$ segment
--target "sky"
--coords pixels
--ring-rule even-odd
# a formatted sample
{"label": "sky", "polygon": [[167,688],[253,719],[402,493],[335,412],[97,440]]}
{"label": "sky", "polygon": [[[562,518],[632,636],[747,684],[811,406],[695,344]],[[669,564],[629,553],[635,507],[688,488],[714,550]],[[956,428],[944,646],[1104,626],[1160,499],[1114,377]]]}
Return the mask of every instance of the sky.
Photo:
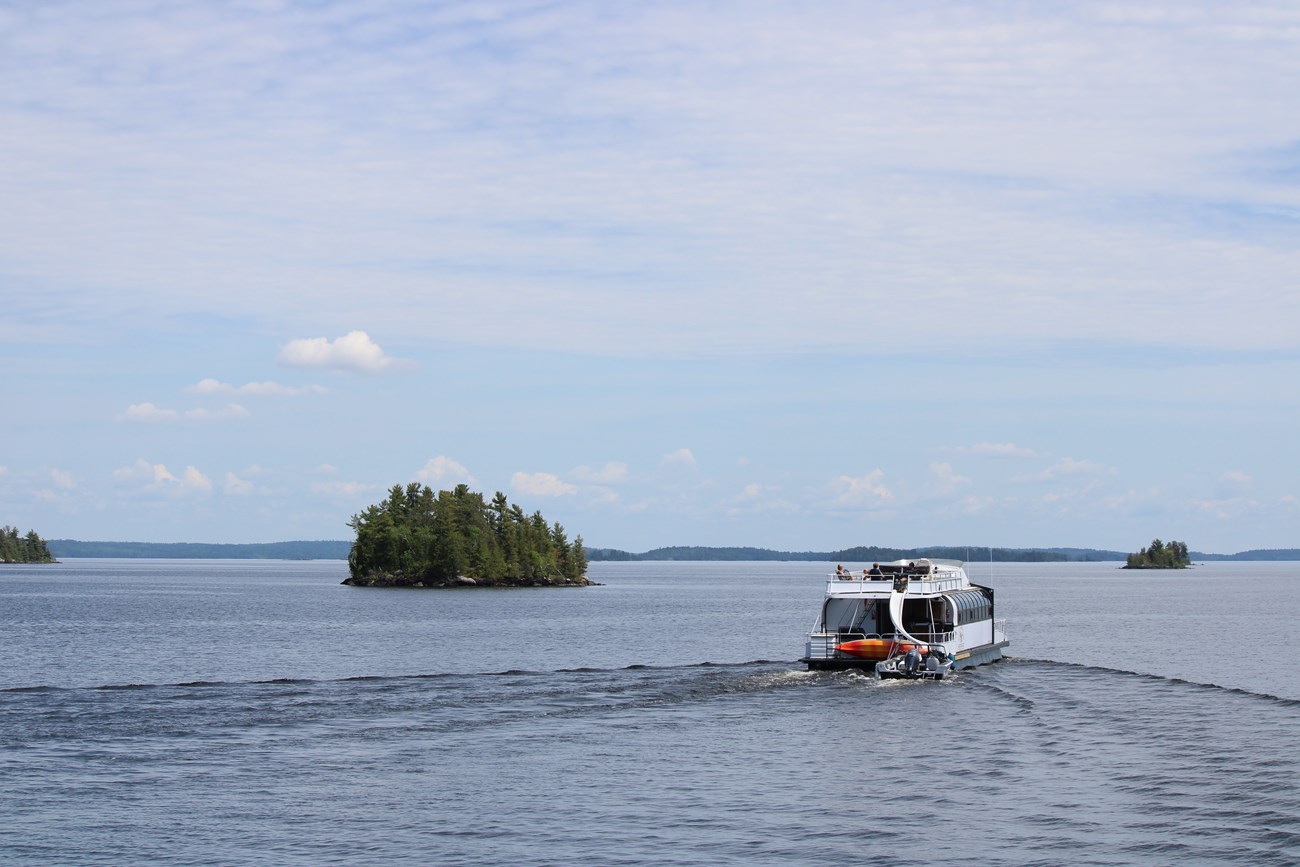
{"label": "sky", "polygon": [[1080,546],[1134,551],[1156,537],[1212,552],[1300,546],[1300,12],[1295,3],[707,2],[70,2],[0,3],[0,521],[51,539],[228,542],[350,538],[348,519],[401,483],[501,492],[596,547],[749,546],[801,551],[868,545]]}

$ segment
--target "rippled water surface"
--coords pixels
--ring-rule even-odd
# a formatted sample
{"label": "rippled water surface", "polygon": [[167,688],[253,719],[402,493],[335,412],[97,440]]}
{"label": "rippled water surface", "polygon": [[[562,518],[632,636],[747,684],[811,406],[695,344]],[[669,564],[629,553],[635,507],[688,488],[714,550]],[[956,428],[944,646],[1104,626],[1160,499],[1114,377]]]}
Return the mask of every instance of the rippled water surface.
{"label": "rippled water surface", "polygon": [[1294,864],[1300,860],[1299,564],[1210,564],[1185,573],[1129,574],[1109,564],[975,564],[972,579],[995,587],[1015,658],[937,683],[883,683],[852,673],[807,673],[795,662],[822,595],[825,564],[593,563],[599,587],[557,590],[399,591],[341,587],[341,562],[78,561],[47,567],[3,567],[0,576],[0,862],[58,863],[783,864],[899,862],[917,864]]}

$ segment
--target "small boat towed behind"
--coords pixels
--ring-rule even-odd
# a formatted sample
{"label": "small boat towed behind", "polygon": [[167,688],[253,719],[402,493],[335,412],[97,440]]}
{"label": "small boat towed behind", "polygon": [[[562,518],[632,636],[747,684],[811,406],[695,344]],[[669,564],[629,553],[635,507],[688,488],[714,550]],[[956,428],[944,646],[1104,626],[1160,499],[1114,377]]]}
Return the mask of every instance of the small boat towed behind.
{"label": "small boat towed behind", "polygon": [[1004,620],[995,618],[994,590],[971,582],[960,561],[922,559],[881,564],[859,571],[838,572],[830,576],[818,620],[806,642],[803,662],[810,669],[873,669],[881,678],[940,679],[950,670],[967,668],[1002,659],[1002,649],[1008,645]]}

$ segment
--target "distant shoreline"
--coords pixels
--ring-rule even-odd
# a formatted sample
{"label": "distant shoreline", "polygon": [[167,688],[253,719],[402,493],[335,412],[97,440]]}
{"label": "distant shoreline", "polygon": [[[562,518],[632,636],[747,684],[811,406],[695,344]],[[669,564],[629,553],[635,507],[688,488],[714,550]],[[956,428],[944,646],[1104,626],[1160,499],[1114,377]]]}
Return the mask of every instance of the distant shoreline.
{"label": "distant shoreline", "polygon": [[[874,547],[858,547],[826,552],[790,552],[748,547],[678,547],[657,548],[640,554],[610,548],[586,548],[587,559],[592,562],[641,561],[717,561],[740,562],[784,561],[789,562],[866,562],[916,558],[953,559],[973,562],[991,559],[996,562],[1099,562],[1124,561],[1128,553],[1090,548],[994,548],[975,546],[942,546],[909,549]],[[325,540],[235,544],[82,541],[61,539],[46,541],[51,553],[58,558],[196,559],[346,560],[351,547],[350,540]],[[1300,561],[1300,548],[1282,549],[1253,549],[1229,555],[1191,551],[1190,556],[1195,561]]]}

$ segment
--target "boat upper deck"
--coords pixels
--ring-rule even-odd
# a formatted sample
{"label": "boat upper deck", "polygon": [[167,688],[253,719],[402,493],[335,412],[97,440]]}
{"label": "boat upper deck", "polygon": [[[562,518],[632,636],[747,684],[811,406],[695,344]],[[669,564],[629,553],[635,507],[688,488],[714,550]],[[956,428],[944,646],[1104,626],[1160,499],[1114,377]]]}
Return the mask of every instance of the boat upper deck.
{"label": "boat upper deck", "polygon": [[878,564],[863,570],[839,570],[828,577],[827,596],[888,595],[898,582],[906,581],[908,593],[916,595],[965,589],[971,586],[961,561],[920,559],[913,561],[897,561],[892,563]]}

